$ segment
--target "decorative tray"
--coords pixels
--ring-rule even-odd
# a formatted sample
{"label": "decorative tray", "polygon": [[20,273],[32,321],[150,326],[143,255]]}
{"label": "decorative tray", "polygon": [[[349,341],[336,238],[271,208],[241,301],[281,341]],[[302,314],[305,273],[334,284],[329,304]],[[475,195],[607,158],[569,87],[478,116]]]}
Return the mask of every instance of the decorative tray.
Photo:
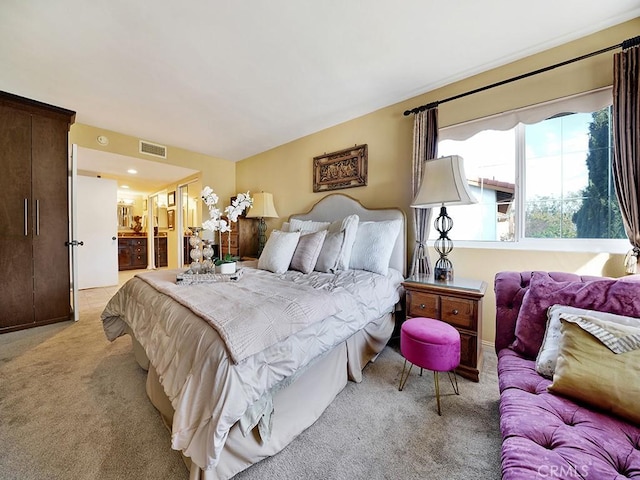
{"label": "decorative tray", "polygon": [[182,273],[178,273],[176,277],[176,284],[183,285],[188,285],[206,283],[228,282],[239,280],[243,274],[243,269],[239,268],[236,272],[231,274],[213,273],[193,273],[189,270]]}

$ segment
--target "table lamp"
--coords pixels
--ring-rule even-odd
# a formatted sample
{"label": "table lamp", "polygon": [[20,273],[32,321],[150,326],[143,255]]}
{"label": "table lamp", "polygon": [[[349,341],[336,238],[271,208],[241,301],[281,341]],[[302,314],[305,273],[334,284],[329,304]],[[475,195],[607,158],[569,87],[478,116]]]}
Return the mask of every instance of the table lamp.
{"label": "table lamp", "polygon": [[440,235],[433,245],[440,256],[434,267],[434,279],[438,281],[452,281],[454,274],[453,263],[446,257],[453,249],[453,243],[447,234],[453,228],[453,222],[447,213],[446,205],[461,205],[477,203],[470,190],[464,171],[464,166],[462,157],[455,155],[427,160],[423,168],[423,178],[420,188],[411,205],[412,208],[427,208],[440,207],[440,212],[433,225]]}
{"label": "table lamp", "polygon": [[260,256],[264,248],[266,241],[266,225],[265,218],[278,218],[278,215],[274,206],[272,193],[262,192],[253,194],[253,204],[247,214],[247,218],[259,218],[258,229],[258,257]]}

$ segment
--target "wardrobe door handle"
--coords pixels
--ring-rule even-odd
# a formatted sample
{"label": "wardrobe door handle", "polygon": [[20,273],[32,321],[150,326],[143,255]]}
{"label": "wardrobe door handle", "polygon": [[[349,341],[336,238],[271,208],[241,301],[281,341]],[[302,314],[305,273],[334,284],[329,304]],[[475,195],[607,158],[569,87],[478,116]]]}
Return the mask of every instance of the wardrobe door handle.
{"label": "wardrobe door handle", "polygon": [[39,200],[36,200],[36,235],[39,235],[40,225],[40,219],[39,204]]}
{"label": "wardrobe door handle", "polygon": [[24,197],[24,236],[28,236],[28,199]]}

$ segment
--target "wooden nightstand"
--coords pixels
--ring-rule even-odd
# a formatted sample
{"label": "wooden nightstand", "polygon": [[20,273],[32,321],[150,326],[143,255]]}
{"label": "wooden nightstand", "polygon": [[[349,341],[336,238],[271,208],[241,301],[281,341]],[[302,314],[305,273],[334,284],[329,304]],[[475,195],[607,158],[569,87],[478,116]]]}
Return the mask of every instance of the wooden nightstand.
{"label": "wooden nightstand", "polygon": [[231,232],[228,234],[223,234],[223,254],[229,253],[234,256],[245,257],[257,257],[258,245],[258,223],[256,219],[252,218],[246,218],[240,217],[237,222],[231,222]]}
{"label": "wooden nightstand", "polygon": [[486,283],[480,280],[464,279],[457,279],[447,282],[434,281],[433,276],[417,275],[406,279],[403,285],[406,291],[406,305],[407,319],[413,317],[425,317],[437,319],[446,322],[454,327],[459,331],[461,338],[461,362],[456,372],[464,377],[479,382],[479,372],[482,366],[482,345],[480,337],[482,326],[482,300],[486,290]]}

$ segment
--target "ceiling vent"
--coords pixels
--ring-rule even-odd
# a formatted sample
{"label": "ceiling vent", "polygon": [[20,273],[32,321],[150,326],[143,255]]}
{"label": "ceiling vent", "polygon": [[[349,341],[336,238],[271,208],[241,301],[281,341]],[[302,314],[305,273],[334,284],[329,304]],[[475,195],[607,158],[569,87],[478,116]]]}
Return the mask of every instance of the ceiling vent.
{"label": "ceiling vent", "polygon": [[161,158],[166,159],[166,147],[164,146],[140,140],[139,144],[140,146],[140,153],[142,153],[150,155]]}

